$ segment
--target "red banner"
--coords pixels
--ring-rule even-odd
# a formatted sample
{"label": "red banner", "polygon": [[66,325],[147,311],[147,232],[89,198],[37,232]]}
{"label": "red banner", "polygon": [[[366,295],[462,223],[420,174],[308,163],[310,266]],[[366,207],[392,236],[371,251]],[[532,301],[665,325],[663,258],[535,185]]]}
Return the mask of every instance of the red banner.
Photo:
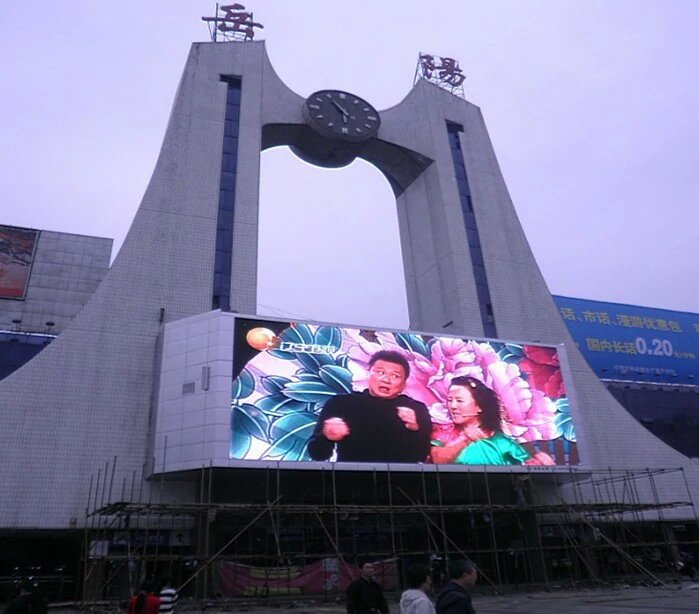
{"label": "red banner", "polygon": [[[359,577],[359,568],[353,565],[346,565],[334,558],[326,558],[304,566],[254,567],[223,560],[219,565],[219,580],[220,592],[226,596],[261,596],[315,594],[344,592],[352,581]],[[394,590],[397,586],[397,570],[395,558],[374,563],[376,570],[376,580],[384,590]]]}

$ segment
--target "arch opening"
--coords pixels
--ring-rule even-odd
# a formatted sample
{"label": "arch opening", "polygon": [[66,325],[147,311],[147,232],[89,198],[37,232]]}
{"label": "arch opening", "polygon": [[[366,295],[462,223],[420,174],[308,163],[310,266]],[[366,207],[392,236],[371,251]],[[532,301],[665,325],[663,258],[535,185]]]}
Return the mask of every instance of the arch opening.
{"label": "arch opening", "polygon": [[326,169],[303,162],[287,147],[272,147],[261,154],[257,313],[262,315],[366,325],[373,327],[407,328],[409,319],[394,193],[386,179],[377,168],[359,158],[342,169]]}

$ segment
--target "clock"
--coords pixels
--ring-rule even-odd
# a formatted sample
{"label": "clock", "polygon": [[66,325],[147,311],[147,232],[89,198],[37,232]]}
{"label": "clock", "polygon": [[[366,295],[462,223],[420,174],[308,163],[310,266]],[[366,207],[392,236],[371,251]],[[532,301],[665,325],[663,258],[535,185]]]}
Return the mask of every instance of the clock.
{"label": "clock", "polygon": [[312,94],[305,102],[303,111],[306,122],[318,133],[325,137],[350,142],[360,142],[376,136],[381,122],[379,114],[374,107],[360,97],[347,92],[334,90],[322,90]]}

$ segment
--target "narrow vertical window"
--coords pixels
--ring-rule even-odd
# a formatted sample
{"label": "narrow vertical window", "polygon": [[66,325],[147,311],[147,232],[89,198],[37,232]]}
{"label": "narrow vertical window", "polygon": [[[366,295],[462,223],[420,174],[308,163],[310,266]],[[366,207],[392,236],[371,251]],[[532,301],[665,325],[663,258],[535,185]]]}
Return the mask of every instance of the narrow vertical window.
{"label": "narrow vertical window", "polygon": [[230,312],[231,265],[233,244],[233,224],[235,208],[235,193],[237,178],[237,164],[239,121],[241,98],[241,81],[239,77],[222,76],[221,80],[227,83],[227,96],[224,125],[219,201],[215,250],[215,260],[212,299],[212,308]]}
{"label": "narrow vertical window", "polygon": [[463,156],[459,138],[459,132],[463,132],[463,126],[452,122],[447,122],[447,131],[454,168],[454,173],[457,184],[473,271],[484,334],[488,337],[497,338],[495,321],[485,268],[480,239]]}

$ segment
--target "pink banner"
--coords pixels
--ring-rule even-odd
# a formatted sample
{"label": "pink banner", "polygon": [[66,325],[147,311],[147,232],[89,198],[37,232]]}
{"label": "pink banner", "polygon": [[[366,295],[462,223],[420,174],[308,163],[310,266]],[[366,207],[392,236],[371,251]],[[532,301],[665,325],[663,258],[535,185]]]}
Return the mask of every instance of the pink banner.
{"label": "pink banner", "polygon": [[[344,592],[352,581],[359,577],[359,568],[353,565],[345,565],[337,559],[326,558],[304,566],[256,567],[225,561],[219,563],[219,583],[221,593],[226,596],[263,596],[315,594]],[[397,585],[396,559],[375,562],[377,582],[386,590],[394,590]]]}

